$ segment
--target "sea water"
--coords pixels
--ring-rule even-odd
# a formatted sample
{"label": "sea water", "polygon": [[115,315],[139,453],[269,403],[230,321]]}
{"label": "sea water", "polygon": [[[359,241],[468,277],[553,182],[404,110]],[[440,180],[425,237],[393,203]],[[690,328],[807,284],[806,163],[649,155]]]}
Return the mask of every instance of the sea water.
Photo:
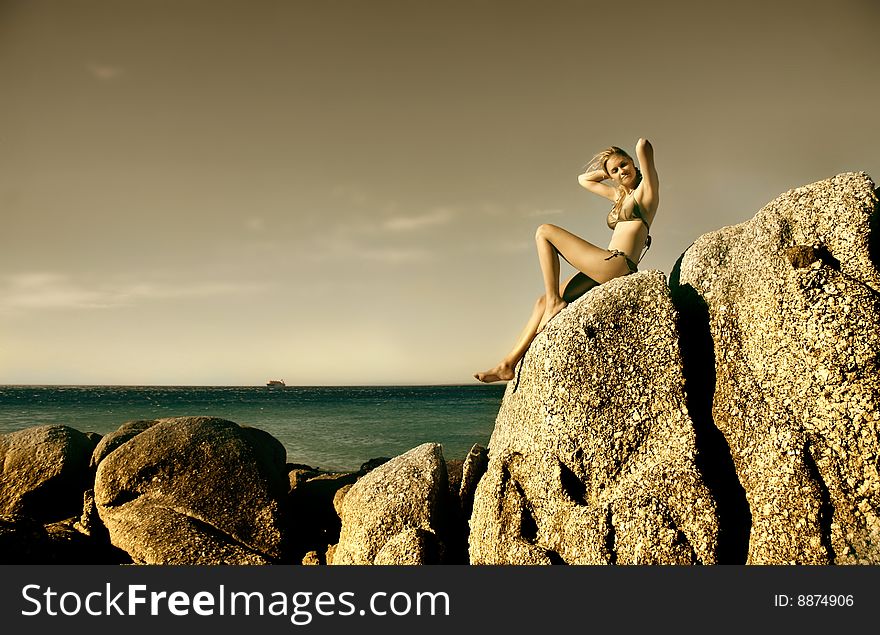
{"label": "sea water", "polygon": [[394,457],[425,442],[441,442],[445,459],[462,459],[475,442],[487,446],[504,391],[504,384],[463,386],[291,387],[279,388],[249,387],[0,386],[0,434],[44,424],[64,424],[81,431],[107,434],[127,421],[180,416],[212,416],[259,428],[275,436],[286,447],[288,463],[302,463],[325,470],[352,471],[370,458]]}

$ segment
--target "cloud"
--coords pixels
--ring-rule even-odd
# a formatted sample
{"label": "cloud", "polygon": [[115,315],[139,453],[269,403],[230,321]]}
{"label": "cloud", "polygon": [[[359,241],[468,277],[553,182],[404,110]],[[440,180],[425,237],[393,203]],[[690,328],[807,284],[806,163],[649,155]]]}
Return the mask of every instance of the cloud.
{"label": "cloud", "polygon": [[270,285],[266,283],[251,283],[247,284],[220,282],[200,282],[192,284],[177,285],[164,283],[156,284],[135,284],[123,289],[121,296],[129,300],[148,299],[174,299],[197,298],[240,295],[252,294],[268,290]]}
{"label": "cloud", "polygon": [[485,201],[478,206],[478,212],[489,217],[503,217],[509,215],[510,211],[509,207],[507,206],[492,202]]}
{"label": "cloud", "polygon": [[560,209],[539,209],[527,213],[526,216],[531,217],[540,217],[545,216],[558,215],[564,213],[564,210]]}
{"label": "cloud", "polygon": [[428,227],[434,227],[444,225],[452,221],[456,215],[450,208],[438,208],[426,214],[411,216],[398,216],[387,219],[384,223],[384,227],[389,230],[395,232],[402,232],[418,230]]}
{"label": "cloud", "polygon": [[358,218],[337,222],[329,229],[309,238],[309,248],[296,250],[296,257],[313,262],[350,261],[371,262],[396,265],[430,261],[434,256],[434,250],[422,245],[414,245],[418,240],[410,234],[426,228],[435,228],[451,222],[458,214],[451,208],[441,207],[424,214],[405,216],[394,216],[378,222]]}
{"label": "cloud", "polygon": [[392,202],[373,210],[368,214],[359,212],[349,217],[338,220],[330,226],[322,229],[322,233],[334,233],[340,236],[377,236],[389,233],[399,234],[413,232],[427,228],[439,227],[448,224],[460,215],[461,211],[451,207],[438,207],[424,213],[416,213],[408,215],[392,215],[397,208],[397,204]]}
{"label": "cloud", "polygon": [[86,68],[93,77],[101,81],[113,81],[125,75],[125,71],[121,67],[105,64],[91,63],[86,66]]}
{"label": "cloud", "polygon": [[67,276],[52,273],[36,272],[9,276],[5,279],[7,288],[0,299],[0,306],[9,309],[60,309],[65,308],[84,309],[107,308],[116,303],[110,293],[87,289],[69,280]]}
{"label": "cloud", "polygon": [[433,252],[427,248],[407,246],[369,244],[362,240],[353,240],[348,237],[340,235],[316,237],[312,239],[310,249],[295,250],[295,256],[306,261],[322,263],[337,261],[344,263],[356,261],[381,263],[391,265],[397,265],[428,261],[433,258]]}
{"label": "cloud", "polygon": [[497,239],[475,242],[477,241],[469,241],[460,245],[461,249],[465,252],[471,254],[479,254],[484,257],[488,254],[518,254],[534,252],[535,247],[534,241],[521,239],[509,239],[499,238]]}
{"label": "cloud", "polygon": [[262,282],[247,284],[207,281],[185,283],[118,281],[110,283],[87,282],[75,279],[69,275],[50,272],[28,272],[0,278],[0,310],[89,310],[128,307],[155,300],[218,297],[258,293],[267,289],[268,285]]}
{"label": "cloud", "polygon": [[379,262],[387,264],[404,264],[429,260],[432,255],[427,250],[421,249],[391,248],[381,248],[379,249],[365,249],[355,253],[354,256],[365,260]]}

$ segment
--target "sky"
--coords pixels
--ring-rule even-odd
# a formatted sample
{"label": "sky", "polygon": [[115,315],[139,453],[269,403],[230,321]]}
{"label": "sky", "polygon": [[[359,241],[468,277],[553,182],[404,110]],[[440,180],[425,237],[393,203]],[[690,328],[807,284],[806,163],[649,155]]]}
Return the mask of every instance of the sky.
{"label": "sky", "polygon": [[874,0],[825,2],[686,2],[460,1],[0,0],[0,384],[255,385],[282,378],[290,385],[467,384],[507,353],[542,289],[533,233],[539,224],[553,222],[605,248],[611,235],[604,221],[610,204],[579,187],[576,178],[592,155],[611,144],[633,151],[639,136],[653,142],[662,199],[652,230],[654,244],[639,267],[669,273],[680,255],[699,235],[746,220],[783,191],[851,170],[880,175],[880,48],[876,36],[880,7]]}

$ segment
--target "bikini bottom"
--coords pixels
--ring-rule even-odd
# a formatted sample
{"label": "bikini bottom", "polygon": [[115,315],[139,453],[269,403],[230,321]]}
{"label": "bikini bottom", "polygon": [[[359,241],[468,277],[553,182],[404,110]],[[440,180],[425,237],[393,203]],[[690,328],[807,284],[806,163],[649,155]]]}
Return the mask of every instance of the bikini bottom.
{"label": "bikini bottom", "polygon": [[[578,272],[568,283],[562,293],[563,299],[569,304],[593,288],[601,284],[582,272]],[[629,275],[637,271],[637,263],[633,262],[624,252],[617,250],[611,250],[611,255],[604,260],[610,260],[615,257],[620,256],[624,257],[627,263],[629,270],[625,275]]]}
{"label": "bikini bottom", "polygon": [[609,257],[605,258],[605,260],[610,260],[614,258],[619,256],[624,258],[626,262],[629,269],[629,274],[624,274],[627,275],[634,273],[638,271],[637,263],[632,260],[623,252],[619,250],[610,250],[611,254]]}

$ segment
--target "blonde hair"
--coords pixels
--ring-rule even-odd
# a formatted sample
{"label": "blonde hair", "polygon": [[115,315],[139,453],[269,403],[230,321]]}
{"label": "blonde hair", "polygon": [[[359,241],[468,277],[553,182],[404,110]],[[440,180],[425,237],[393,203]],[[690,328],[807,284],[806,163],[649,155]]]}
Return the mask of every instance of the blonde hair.
{"label": "blonde hair", "polygon": [[[586,169],[590,171],[602,169],[605,173],[610,178],[606,167],[607,161],[614,156],[622,156],[628,158],[635,166],[635,162],[627,152],[616,146],[611,146],[596,154],[589,162]],[[612,211],[618,213],[626,195],[626,190],[622,185],[618,185],[617,189],[615,202]],[[641,171],[636,167],[638,182],[641,182]]]}

